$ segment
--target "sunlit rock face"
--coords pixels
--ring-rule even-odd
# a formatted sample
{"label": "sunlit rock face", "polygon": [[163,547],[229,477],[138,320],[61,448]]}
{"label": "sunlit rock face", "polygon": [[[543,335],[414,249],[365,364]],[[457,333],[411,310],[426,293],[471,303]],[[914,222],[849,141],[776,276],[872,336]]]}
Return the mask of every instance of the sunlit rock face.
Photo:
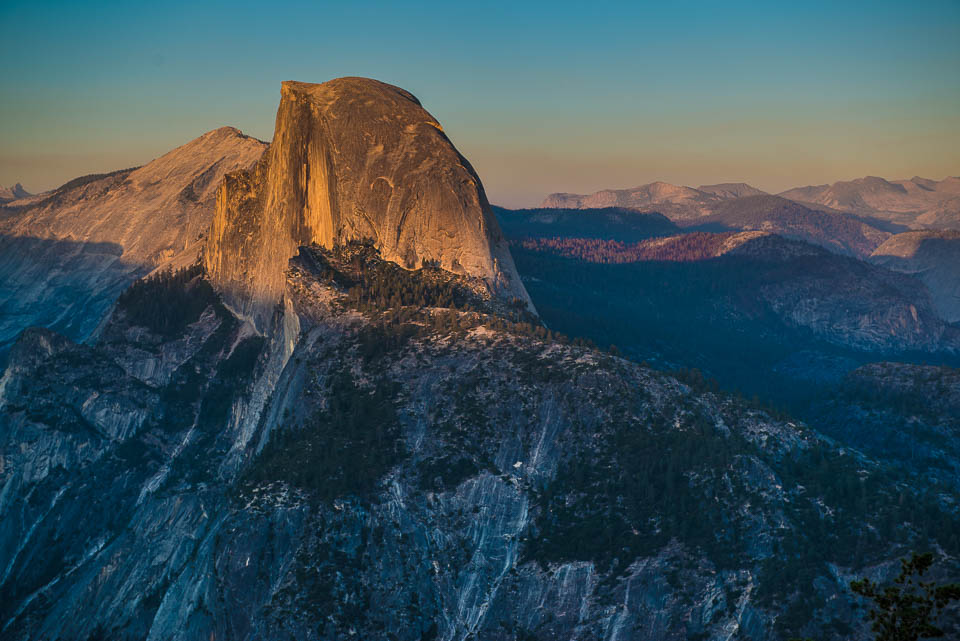
{"label": "sunlit rock face", "polygon": [[226,173],[253,166],[267,145],[229,126],[208,132],[139,168],[77,178],[49,193],[18,200],[0,209],[0,359],[22,330],[31,326],[45,326],[76,340],[86,340],[119,295],[132,281],[156,269],[184,267],[196,261],[213,217],[217,188]]}
{"label": "sunlit rock face", "polygon": [[315,243],[329,248],[342,241],[371,238],[385,258],[408,268],[418,268],[426,261],[438,261],[444,269],[481,280],[493,295],[529,301],[476,172],[451,143],[439,124],[410,92],[365,78],[341,78],[321,84],[283,82],[272,146],[253,171],[228,175],[218,192],[217,209],[204,260],[211,279],[234,309],[263,326],[282,292],[287,262],[300,245]]}

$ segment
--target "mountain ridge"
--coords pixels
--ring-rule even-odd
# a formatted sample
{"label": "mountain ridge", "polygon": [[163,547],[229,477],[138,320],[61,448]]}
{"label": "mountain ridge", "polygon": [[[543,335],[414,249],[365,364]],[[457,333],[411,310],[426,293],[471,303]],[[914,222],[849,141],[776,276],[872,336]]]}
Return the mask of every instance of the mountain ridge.
{"label": "mountain ridge", "polygon": [[[853,180],[792,188],[773,195],[788,199],[822,211],[843,213],[871,217],[917,229],[934,228],[960,228],[960,177],[949,176],[940,181],[915,176],[908,180],[889,180],[874,176],[866,176]],[[558,193],[550,194],[543,201],[540,207],[577,209],[616,206],[663,213],[675,221],[695,220],[708,215],[721,202],[746,196],[759,196],[767,193],[746,183],[723,183],[715,185],[702,185],[696,189],[658,181],[628,189],[607,189],[588,194]]]}
{"label": "mountain ridge", "polygon": [[[684,229],[663,215],[618,208],[509,212],[488,206],[479,177],[413,95],[375,80],[344,78],[320,85],[283,83],[274,140],[269,148],[229,128],[214,131],[143,167],[76,179],[27,206],[4,208],[2,222],[21,235],[0,249],[0,286],[15,284],[3,305],[41,295],[43,309],[87,322],[109,312],[82,344],[30,307],[17,319],[47,324],[20,332],[0,380],[0,634],[12,639],[147,639],[151,641],[384,638],[406,641],[602,639],[769,641],[797,636],[864,641],[869,624],[847,588],[853,576],[889,579],[905,549],[936,549],[946,573],[956,575],[960,553],[956,452],[943,438],[958,431],[953,400],[914,419],[915,398],[942,388],[960,399],[957,371],[900,364],[888,382],[881,367],[865,367],[850,377],[852,401],[824,398],[833,439],[769,406],[724,391],[692,367],[745,358],[771,367],[752,374],[769,384],[777,367],[802,362],[804,349],[836,372],[859,350],[871,360],[912,350],[938,355],[960,351],[960,330],[937,319],[920,280],[761,229],[713,233]],[[811,209],[739,184],[707,185],[704,191],[655,182],[635,195],[683,207],[725,202],[751,205],[722,216],[744,227],[775,222],[800,234]],[[616,356],[622,352],[682,365],[669,374]],[[528,285],[544,303],[542,321],[523,309]],[[904,398],[871,411],[886,381]],[[523,235],[534,249],[519,245],[517,271],[504,234]],[[587,321],[575,332],[552,322],[557,311]],[[919,435],[924,442],[906,459],[901,444]],[[550,229],[594,237],[549,239]],[[580,262],[538,249],[571,249]],[[621,231],[634,245],[603,238]]]}
{"label": "mountain ridge", "polygon": [[187,267],[198,259],[203,240],[212,220],[216,188],[224,174],[252,165],[267,145],[231,127],[222,127],[204,134],[164,154],[141,167],[79,177],[50,192],[7,205],[0,213],[0,356],[20,330],[34,324],[54,328],[75,340],[86,340],[124,288],[155,269]]}
{"label": "mountain ridge", "polygon": [[839,181],[831,184],[800,187],[784,191],[778,195],[794,200],[825,206],[844,212],[873,216],[918,229],[941,227],[950,228],[960,228],[960,179],[949,176],[940,181],[923,178],[916,176],[908,180],[888,180],[874,175],[847,181]]}

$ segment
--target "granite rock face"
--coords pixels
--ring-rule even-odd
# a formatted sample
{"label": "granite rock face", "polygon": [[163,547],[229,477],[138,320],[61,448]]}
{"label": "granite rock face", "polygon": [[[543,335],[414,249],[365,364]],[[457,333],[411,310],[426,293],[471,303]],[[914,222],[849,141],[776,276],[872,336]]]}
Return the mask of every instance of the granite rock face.
{"label": "granite rock face", "polygon": [[359,78],[341,78],[321,84],[283,82],[272,147],[253,171],[229,174],[218,192],[216,214],[204,257],[205,269],[230,306],[262,327],[281,295],[287,262],[301,245],[315,243],[328,248],[349,240],[372,239],[384,258],[411,269],[436,260],[445,270],[482,280],[493,295],[529,301],[476,172],[451,143],[438,123],[409,92],[374,80]]}
{"label": "granite rock face", "polygon": [[42,326],[59,331],[74,340],[85,340],[100,322],[121,291],[138,278],[158,268],[187,266],[196,261],[205,235],[213,218],[215,194],[224,174],[254,165],[267,145],[231,127],[221,127],[181,146],[139,168],[77,178],[50,193],[16,201],[0,210],[0,357],[25,327]]}

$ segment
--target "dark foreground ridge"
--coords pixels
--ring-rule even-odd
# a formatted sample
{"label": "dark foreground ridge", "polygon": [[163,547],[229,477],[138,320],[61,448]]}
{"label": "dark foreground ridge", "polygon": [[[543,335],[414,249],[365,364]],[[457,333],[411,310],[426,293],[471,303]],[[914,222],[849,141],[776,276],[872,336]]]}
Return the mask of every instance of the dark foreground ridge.
{"label": "dark foreground ridge", "polygon": [[[885,576],[908,547],[936,547],[951,565],[958,554],[960,522],[937,484],[914,484],[909,477],[758,408],[537,330],[511,305],[495,307],[464,278],[429,265],[412,272],[382,260],[368,244],[303,248],[286,273],[286,306],[277,309],[273,335],[255,336],[219,302],[195,271],[150,278],[123,297],[95,347],[78,346],[41,329],[22,336],[3,381],[0,444],[4,456],[2,623],[5,638],[273,639],[361,637],[539,639],[570,638],[724,638],[737,629],[744,638],[777,639],[800,633],[836,639],[858,636],[866,629],[845,586],[848,576]],[[142,306],[175,299],[190,318],[157,319]]]}

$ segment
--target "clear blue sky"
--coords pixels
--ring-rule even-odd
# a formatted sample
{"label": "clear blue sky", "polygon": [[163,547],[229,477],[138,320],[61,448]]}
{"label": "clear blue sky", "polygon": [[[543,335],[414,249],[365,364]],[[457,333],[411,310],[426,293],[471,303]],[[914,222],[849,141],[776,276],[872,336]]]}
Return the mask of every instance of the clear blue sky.
{"label": "clear blue sky", "polygon": [[960,1],[901,2],[584,2],[425,3],[313,2],[55,2],[3,0],[0,4],[0,185],[21,181],[29,190],[49,189],[77,175],[140,164],[210,129],[227,124],[270,140],[281,79],[319,82],[343,75],[371,76],[409,89],[421,99],[480,173],[492,201],[512,205],[536,204],[547,192],[633,186],[659,179],[684,184],[745,180],[769,191],[872,174],[896,178],[921,174],[935,179],[960,173]]}

